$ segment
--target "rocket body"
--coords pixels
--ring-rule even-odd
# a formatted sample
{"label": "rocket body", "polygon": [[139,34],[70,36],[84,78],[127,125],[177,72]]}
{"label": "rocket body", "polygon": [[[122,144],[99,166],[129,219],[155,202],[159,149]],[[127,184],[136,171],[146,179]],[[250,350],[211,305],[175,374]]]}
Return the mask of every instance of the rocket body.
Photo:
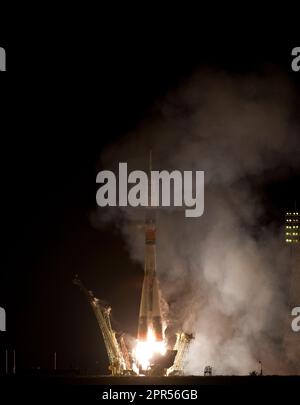
{"label": "rocket body", "polygon": [[156,341],[163,341],[163,330],[160,303],[160,292],[156,272],[156,225],[153,211],[150,211],[146,219],[145,226],[145,259],[144,276],[140,306],[138,330],[138,340],[143,341],[147,340],[147,334],[149,329],[152,329]]}

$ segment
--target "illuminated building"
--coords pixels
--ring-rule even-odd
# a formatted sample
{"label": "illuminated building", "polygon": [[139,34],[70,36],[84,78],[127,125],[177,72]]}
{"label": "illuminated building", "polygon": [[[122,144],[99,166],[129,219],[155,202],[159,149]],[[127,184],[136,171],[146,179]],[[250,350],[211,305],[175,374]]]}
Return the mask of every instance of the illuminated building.
{"label": "illuminated building", "polygon": [[289,298],[288,302],[289,312],[289,322],[287,332],[285,336],[285,344],[288,357],[291,362],[295,364],[295,372],[300,373],[300,332],[296,332],[292,330],[291,325],[292,318],[291,313],[294,307],[300,307],[300,210],[295,210],[293,211],[286,212],[285,219],[285,241],[289,251],[289,266],[288,271],[290,281],[289,286]]}

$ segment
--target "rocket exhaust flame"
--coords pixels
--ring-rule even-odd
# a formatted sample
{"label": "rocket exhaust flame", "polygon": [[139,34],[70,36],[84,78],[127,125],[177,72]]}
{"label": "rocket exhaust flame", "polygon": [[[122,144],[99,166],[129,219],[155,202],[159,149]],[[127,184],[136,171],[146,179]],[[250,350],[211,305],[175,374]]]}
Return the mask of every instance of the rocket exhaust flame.
{"label": "rocket exhaust flame", "polygon": [[148,328],[146,340],[138,340],[135,348],[133,353],[135,358],[137,368],[141,368],[142,370],[146,370],[150,367],[152,358],[157,355],[165,355],[167,350],[165,341],[156,339],[155,334],[152,328]]}

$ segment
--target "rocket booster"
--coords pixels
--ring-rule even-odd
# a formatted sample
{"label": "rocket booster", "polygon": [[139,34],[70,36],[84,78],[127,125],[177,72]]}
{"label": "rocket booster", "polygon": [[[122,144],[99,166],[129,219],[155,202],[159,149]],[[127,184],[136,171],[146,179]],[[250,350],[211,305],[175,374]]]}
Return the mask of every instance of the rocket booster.
{"label": "rocket booster", "polygon": [[149,210],[145,224],[145,259],[144,276],[140,306],[138,330],[138,340],[143,341],[147,340],[147,332],[150,327],[154,334],[156,342],[163,340],[163,332],[160,302],[160,292],[156,272],[156,226],[154,212]]}

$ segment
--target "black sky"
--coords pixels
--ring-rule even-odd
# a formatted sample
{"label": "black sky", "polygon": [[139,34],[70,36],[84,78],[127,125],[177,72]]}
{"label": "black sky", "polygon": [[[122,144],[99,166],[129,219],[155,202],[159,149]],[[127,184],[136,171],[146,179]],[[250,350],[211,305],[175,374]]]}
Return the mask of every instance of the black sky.
{"label": "black sky", "polygon": [[[143,274],[140,266],[131,262],[123,240],[113,227],[97,231],[90,225],[90,214],[95,207],[96,175],[101,151],[109,144],[136,127],[140,121],[149,116],[152,105],[170,89],[180,83],[199,67],[207,66],[224,69],[231,73],[258,72],[266,65],[274,65],[290,78],[299,92],[300,75],[291,71],[291,49],[298,44],[292,41],[249,40],[242,45],[237,41],[211,40],[201,34],[166,30],[160,36],[156,31],[127,33],[126,28],[117,34],[111,35],[111,31],[100,30],[91,37],[53,37],[30,40],[6,41],[9,72],[0,78],[1,94],[1,165],[2,191],[1,195],[2,237],[0,304],[7,312],[7,334],[0,334],[0,370],[4,369],[4,348],[17,349],[18,367],[23,368],[38,366],[44,368],[51,367],[51,355],[56,350],[58,354],[58,367],[63,368],[76,367],[106,370],[106,355],[93,314],[84,297],[71,282],[73,274],[79,273],[87,286],[112,305],[116,328],[135,334],[141,283]],[[291,173],[290,179],[269,186],[265,191],[265,199],[271,213],[279,218],[285,207],[293,202],[299,179],[299,173]]]}

